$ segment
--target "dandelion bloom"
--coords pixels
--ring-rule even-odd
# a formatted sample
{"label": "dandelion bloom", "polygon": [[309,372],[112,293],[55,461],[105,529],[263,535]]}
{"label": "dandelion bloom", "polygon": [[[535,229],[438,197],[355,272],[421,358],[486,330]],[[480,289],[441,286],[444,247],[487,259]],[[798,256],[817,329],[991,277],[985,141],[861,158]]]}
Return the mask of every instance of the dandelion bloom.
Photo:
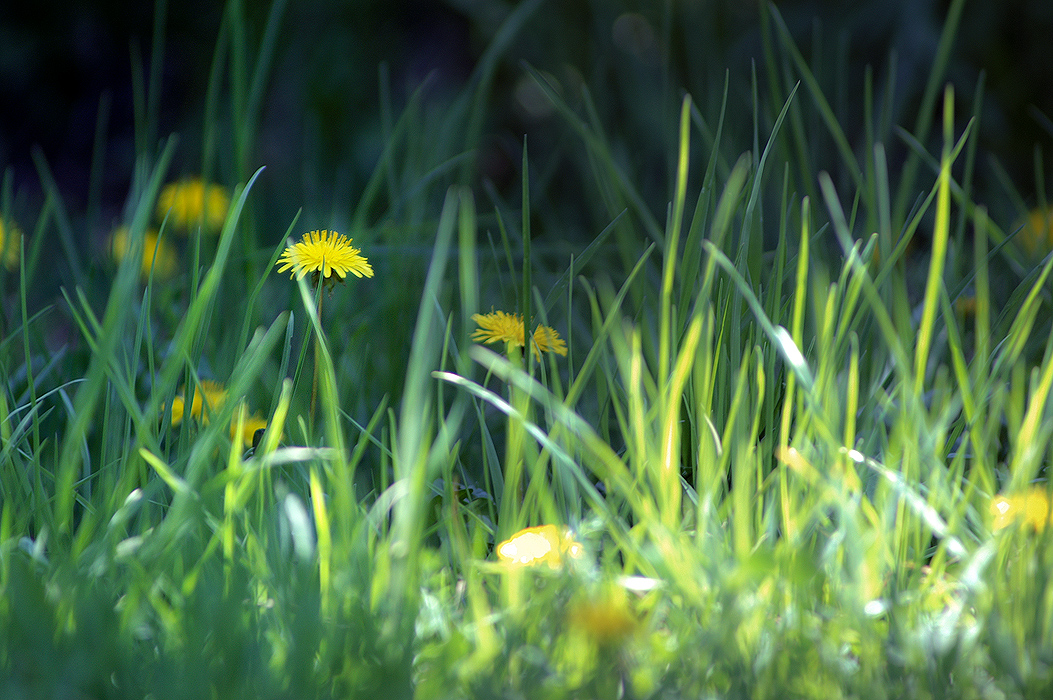
{"label": "dandelion bloom", "polygon": [[630,607],[627,594],[624,589],[611,587],[609,590],[599,595],[580,600],[570,606],[567,615],[568,626],[601,646],[613,646],[619,644],[635,632],[639,623]]}
{"label": "dandelion bloom", "polygon": [[519,567],[545,563],[554,568],[558,568],[562,563],[562,558],[565,554],[577,559],[582,553],[582,546],[571,538],[569,531],[562,535],[553,524],[524,528],[509,539],[499,544],[496,548],[498,559],[514,567]]}
{"label": "dandelion bloom", "polygon": [[224,186],[211,183],[206,183],[199,177],[191,177],[168,184],[162,190],[158,198],[157,207],[158,216],[162,218],[167,216],[173,227],[182,232],[189,232],[200,223],[206,233],[218,233],[224,223],[230,204],[230,198]]}
{"label": "dandelion bloom", "polygon": [[[203,380],[195,392],[189,412],[190,417],[202,419],[207,424],[210,413],[217,411],[226,400],[228,394],[222,384],[209,380]],[[186,416],[185,398],[182,394],[173,398],[172,411],[172,425],[179,425]]]}
{"label": "dandelion bloom", "polygon": [[[473,314],[472,319],[480,326],[472,334],[471,339],[488,343],[505,342],[510,349],[524,346],[524,324],[522,314],[509,314],[503,311],[493,311],[487,314]],[[533,348],[535,357],[540,360],[540,352],[553,352],[562,356],[567,356],[567,346],[555,329],[539,324],[533,335]]]}
{"label": "dandelion bloom", "polygon": [[373,277],[373,270],[367,259],[361,255],[361,251],[351,245],[352,239],[335,231],[315,230],[304,234],[301,241],[288,246],[278,260],[279,272],[291,271],[290,278],[302,279],[307,273],[312,273],[316,285],[319,277],[329,281],[334,271],[342,282],[349,272],[357,277]]}
{"label": "dandelion bloom", "polygon": [[[142,277],[147,278],[152,271],[158,278],[167,278],[172,276],[178,267],[177,254],[174,248],[165,241],[160,238],[156,230],[151,229],[144,232],[141,272]],[[129,230],[125,225],[115,230],[111,238],[110,245],[111,253],[118,262],[122,261],[129,251],[131,245]]]}
{"label": "dandelion bloom", "polygon": [[1016,239],[1021,246],[1029,255],[1043,256],[1053,248],[1053,207],[1045,209],[1036,209],[1031,211],[1023,222],[1016,225],[1021,228]]}
{"label": "dandelion bloom", "polygon": [[1022,520],[1036,531],[1042,531],[1053,518],[1053,513],[1045,487],[1035,487],[1023,494],[1011,495],[999,495],[992,500],[991,507],[991,512],[993,516],[992,529],[997,531],[1006,527],[1018,520]]}
{"label": "dandelion bloom", "polygon": [[10,221],[8,223],[8,228],[5,229],[3,217],[0,215],[0,260],[7,269],[13,270],[18,268],[21,255],[21,249],[22,233],[17,225]]}
{"label": "dandelion bloom", "polygon": [[[172,404],[171,421],[173,426],[180,425],[189,412],[190,418],[199,419],[206,425],[210,422],[210,416],[219,411],[229,397],[227,390],[218,382],[204,379],[195,392],[189,411],[187,410],[185,397],[181,394],[174,397]],[[245,416],[240,437],[237,430],[238,415],[236,412],[231,421],[230,436],[232,441],[239,441],[243,448],[251,445],[256,432],[267,427],[267,420],[255,413]]]}
{"label": "dandelion bloom", "polygon": [[[245,417],[241,434],[241,443],[243,448],[247,448],[253,444],[254,437],[257,431],[262,429],[266,429],[268,424],[266,419],[262,418],[257,414]],[[237,431],[237,416],[235,415],[231,422],[230,431],[230,435],[232,442],[238,438]]]}

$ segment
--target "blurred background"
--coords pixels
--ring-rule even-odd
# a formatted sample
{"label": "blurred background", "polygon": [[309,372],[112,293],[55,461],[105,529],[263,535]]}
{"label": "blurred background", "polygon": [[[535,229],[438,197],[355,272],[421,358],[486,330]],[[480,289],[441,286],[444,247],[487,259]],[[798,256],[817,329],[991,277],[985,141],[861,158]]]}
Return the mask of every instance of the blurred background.
{"label": "blurred background", "polygon": [[[55,0],[37,3],[2,3],[0,26],[0,168],[11,170],[18,213],[31,216],[43,198],[33,151],[46,159],[72,212],[87,204],[96,133],[101,129],[105,160],[99,183],[100,227],[119,214],[127,196],[136,150],[135,83],[147,84],[153,51],[161,51],[155,139],[177,132],[180,140],[173,176],[201,169],[205,98],[225,12],[223,3],[195,1],[143,3],[109,0]],[[555,2],[534,2],[498,56],[476,152],[470,156],[474,176],[501,191],[517,180],[524,134],[542,167],[555,168],[569,133],[523,66],[525,62],[550,77],[569,102],[577,104],[586,86],[605,130],[643,170],[653,167],[653,181],[640,183],[661,212],[667,194],[665,126],[683,90],[690,92],[704,113],[722,94],[725,68],[731,73],[730,107],[750,114],[752,67],[766,81],[759,16],[763,4],[741,0],[593,1]],[[250,166],[268,165],[262,185],[287,207],[318,207],[320,217],[356,197],[376,165],[385,141],[385,128],[419,89],[423,107],[441,113],[470,81],[483,55],[512,14],[525,5],[501,0],[360,0],[350,3],[298,0],[284,9]],[[1053,4],[1045,0],[1008,0],[995,3],[967,2],[948,77],[967,106],[985,70],[977,196],[997,199],[999,187],[990,180],[987,158],[997,159],[1027,202],[1036,201],[1036,150],[1047,150],[1053,138],[1053,61],[1047,52],[1053,31]],[[817,72],[852,138],[860,136],[861,97],[865,68],[872,65],[875,86],[885,86],[894,70],[893,121],[910,129],[950,2],[946,0],[783,0],[777,5],[804,56],[826,72]],[[245,3],[250,27],[262,34],[270,4]],[[564,211],[580,193],[561,191],[551,184],[540,196],[569,199],[552,205]],[[163,46],[154,46],[156,10],[163,15]],[[749,148],[749,126],[743,125],[741,148]],[[237,175],[219,164],[220,180]],[[258,35],[244,37],[250,47],[261,42]],[[229,110],[219,109],[215,119],[229,119]]]}

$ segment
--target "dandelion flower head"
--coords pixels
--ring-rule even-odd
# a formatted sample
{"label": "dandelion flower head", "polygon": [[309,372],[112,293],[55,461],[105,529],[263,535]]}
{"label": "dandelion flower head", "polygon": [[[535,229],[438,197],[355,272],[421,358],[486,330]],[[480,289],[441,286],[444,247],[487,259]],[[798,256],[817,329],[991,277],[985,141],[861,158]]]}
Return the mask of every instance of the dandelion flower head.
{"label": "dandelion flower head", "polygon": [[580,557],[583,552],[582,546],[572,538],[569,532],[562,536],[555,526],[550,524],[525,528],[497,546],[496,551],[499,560],[513,567],[529,566],[545,563],[554,568],[558,568],[562,563],[564,555],[574,558]]}
{"label": "dandelion flower head", "polygon": [[3,215],[0,215],[0,259],[7,269],[13,270],[18,268],[21,254],[21,249],[22,233],[18,226],[11,221],[8,221],[8,226],[5,228]]}
{"label": "dandelion flower head", "polygon": [[639,623],[630,606],[625,590],[619,587],[610,587],[610,590],[576,602],[568,610],[567,620],[571,629],[583,634],[592,641],[600,645],[610,646],[619,644],[635,632]]}
{"label": "dandelion flower head", "polygon": [[[142,258],[140,271],[143,278],[148,278],[152,270],[158,278],[168,278],[174,274],[178,266],[176,250],[169,244],[160,238],[156,230],[150,229],[144,233]],[[110,244],[111,253],[118,262],[123,260],[129,251],[131,242],[128,226],[121,226],[112,233]]]}
{"label": "dandelion flower head", "polygon": [[992,530],[996,531],[1004,528],[1018,520],[1022,520],[1036,531],[1042,531],[1053,519],[1053,513],[1047,493],[1044,487],[1035,487],[1023,494],[1011,495],[1000,495],[994,498],[991,503],[991,512],[993,517]]}
{"label": "dandelion flower head", "polygon": [[[488,343],[505,342],[509,348],[524,347],[524,322],[521,314],[509,314],[503,311],[492,311],[487,314],[473,314],[472,319],[480,326],[472,334],[471,339]],[[536,359],[540,359],[540,352],[553,352],[562,356],[567,356],[567,346],[555,329],[539,324],[533,335],[533,348]]]}
{"label": "dandelion flower head", "polygon": [[[189,411],[190,418],[203,418],[203,422],[207,423],[209,414],[217,411],[226,400],[228,394],[222,384],[209,380],[203,380],[194,394]],[[179,425],[187,415],[186,402],[184,395],[178,395],[173,399],[172,408],[172,425]]]}
{"label": "dandelion flower head", "polygon": [[[188,412],[184,392],[172,399],[171,422],[174,427],[183,422],[188,413],[191,418],[201,420],[206,426],[210,421],[210,417],[220,410],[229,397],[229,393],[221,383],[203,379],[196,390]],[[230,428],[231,441],[240,443],[243,448],[251,445],[255,434],[258,430],[267,428],[268,422],[257,413],[249,415],[245,406],[241,405],[238,410],[245,413],[240,436],[237,428],[239,413],[237,412],[232,416]]]}
{"label": "dandelion flower head", "polygon": [[[255,413],[250,416],[245,416],[240,438],[242,448],[246,448],[252,445],[255,434],[258,430],[267,428],[268,421]],[[230,435],[232,442],[238,440],[237,425],[237,414],[232,419],[230,430]]]}
{"label": "dandelion flower head", "polygon": [[335,231],[315,230],[304,234],[301,241],[288,246],[278,260],[279,272],[291,271],[290,278],[302,279],[307,273],[312,273],[316,282],[321,278],[329,281],[335,271],[341,282],[349,272],[357,277],[373,277],[373,270],[367,259],[361,255],[361,251],[351,245],[352,239]]}
{"label": "dandelion flower head", "polygon": [[168,184],[162,190],[157,201],[157,213],[160,218],[167,216],[172,226],[183,233],[189,232],[200,223],[206,233],[218,233],[225,221],[230,204],[230,198],[227,191],[223,186],[205,182],[201,177],[191,177]]}
{"label": "dandelion flower head", "polygon": [[1033,209],[1022,222],[1018,222],[1017,227],[1022,228],[1016,238],[1022,247],[1029,255],[1043,256],[1053,248],[1053,206],[1045,209]]}

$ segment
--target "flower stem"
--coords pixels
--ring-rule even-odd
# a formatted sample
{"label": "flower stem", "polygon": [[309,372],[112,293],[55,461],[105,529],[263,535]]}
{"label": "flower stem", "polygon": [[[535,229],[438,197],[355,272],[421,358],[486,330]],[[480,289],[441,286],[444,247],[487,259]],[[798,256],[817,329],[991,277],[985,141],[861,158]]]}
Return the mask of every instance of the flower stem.
{"label": "flower stem", "polygon": [[[504,468],[504,489],[501,502],[502,524],[507,524],[509,528],[507,534],[515,531],[522,526],[520,515],[522,510],[524,491],[523,479],[525,466],[523,445],[524,439],[522,422],[509,414],[507,419],[506,440],[506,450]],[[509,403],[517,410],[525,411],[526,407],[525,395],[514,385],[510,385]],[[522,368],[522,357],[520,349],[506,342],[506,354],[511,364],[517,369]]]}
{"label": "flower stem", "polygon": [[[317,397],[319,368],[321,360],[320,345],[320,336],[316,334],[314,346],[315,352],[311,399],[309,411],[309,422],[313,432],[314,420]],[[317,296],[317,308],[318,326],[321,330],[322,316],[322,306],[324,295],[319,288]]]}

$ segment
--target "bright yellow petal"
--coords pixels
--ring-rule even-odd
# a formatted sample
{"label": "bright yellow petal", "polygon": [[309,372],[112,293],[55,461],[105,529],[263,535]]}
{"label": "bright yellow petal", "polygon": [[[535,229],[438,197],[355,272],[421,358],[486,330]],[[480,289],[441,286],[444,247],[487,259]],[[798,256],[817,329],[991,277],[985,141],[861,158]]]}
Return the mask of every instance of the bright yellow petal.
{"label": "bright yellow petal", "polygon": [[[257,430],[264,429],[267,427],[267,420],[256,414],[245,418],[241,435],[241,442],[243,449],[252,445],[253,439]],[[237,416],[235,415],[232,421],[230,432],[230,436],[232,441],[237,438]]]}
{"label": "bright yellow petal", "polygon": [[524,528],[509,539],[499,544],[495,549],[499,560],[511,566],[528,566],[545,563],[552,567],[561,566],[563,554],[576,558],[582,554],[582,547],[568,535],[563,537],[553,524]]}
{"label": "bright yellow petal", "polygon": [[342,280],[349,272],[357,277],[372,277],[374,273],[367,259],[361,255],[361,251],[351,245],[352,239],[336,232],[314,230],[304,234],[301,241],[287,246],[277,261],[278,272],[292,271],[290,277],[301,279],[308,273],[317,273],[323,280],[332,277],[334,273]]}
{"label": "bright yellow petal", "polygon": [[534,341],[536,346],[535,351],[539,350],[542,352],[553,352],[562,356],[567,356],[567,347],[565,342],[559,336],[558,332],[554,329],[550,327],[541,325],[537,328],[534,334]]}
{"label": "bright yellow petal", "polygon": [[519,314],[509,314],[503,311],[493,311],[487,314],[474,314],[471,319],[480,327],[472,333],[471,339],[489,344],[497,342],[509,343],[512,347],[522,347],[524,343],[523,317]]}
{"label": "bright yellow petal", "polygon": [[[173,426],[179,425],[183,421],[185,406],[185,399],[181,396],[177,396],[173,398],[171,413],[171,422]],[[164,410],[165,406],[162,406],[162,410]]]}
{"label": "bright yellow petal", "polygon": [[992,516],[992,530],[996,531],[1004,528],[1018,521],[1022,521],[1037,531],[1042,531],[1053,519],[1049,499],[1045,489],[1036,487],[1022,494],[1006,495],[998,495],[992,500],[990,508]]}

